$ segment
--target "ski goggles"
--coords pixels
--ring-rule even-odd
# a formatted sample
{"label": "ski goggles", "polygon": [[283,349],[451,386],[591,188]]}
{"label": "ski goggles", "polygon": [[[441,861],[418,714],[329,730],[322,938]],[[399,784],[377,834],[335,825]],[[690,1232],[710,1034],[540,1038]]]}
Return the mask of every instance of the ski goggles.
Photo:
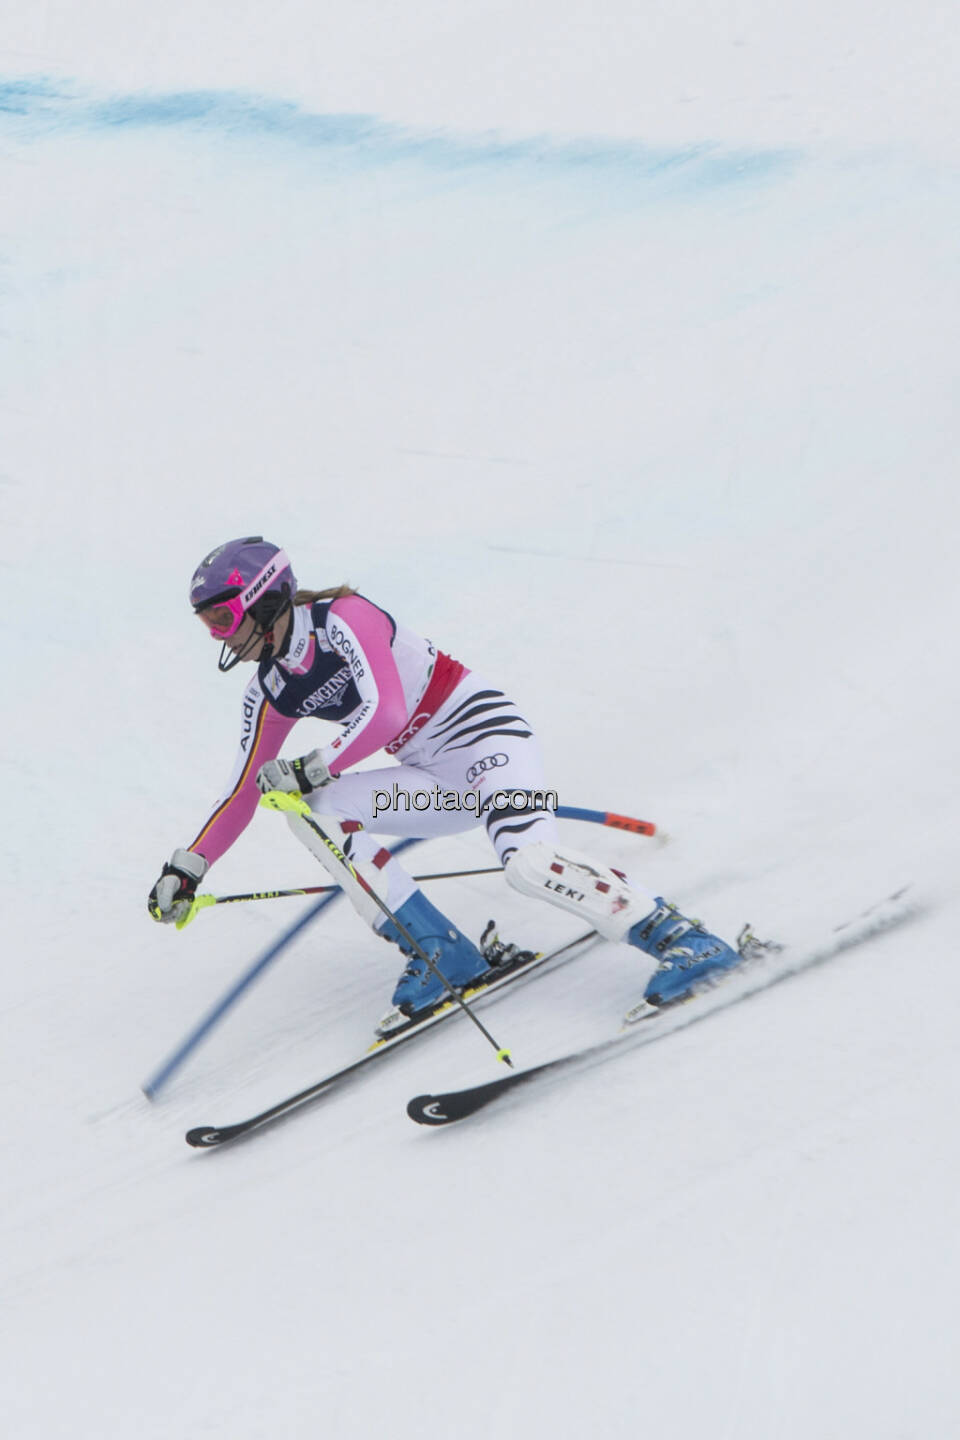
{"label": "ski goggles", "polygon": [[[267,563],[253,580],[235,596],[211,602],[196,612],[213,635],[222,640],[234,635],[242,623],[246,613],[267,590],[281,572],[290,566],[285,551],[279,550]],[[243,586],[242,578],[237,570],[228,579]]]}

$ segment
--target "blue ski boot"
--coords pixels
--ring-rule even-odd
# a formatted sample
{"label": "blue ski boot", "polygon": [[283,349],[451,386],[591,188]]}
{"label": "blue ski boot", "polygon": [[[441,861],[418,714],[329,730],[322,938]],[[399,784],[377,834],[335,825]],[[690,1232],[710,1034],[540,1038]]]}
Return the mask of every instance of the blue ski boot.
{"label": "blue ski boot", "polygon": [[[396,918],[434,962],[452,987],[463,989],[488,972],[488,963],[477,946],[458,931],[445,916],[432,905],[421,890],[417,890],[396,912]],[[411,1018],[440,1002],[448,993],[442,983],[409,945],[392,921],[388,921],[378,933],[396,944],[409,959],[395,989],[392,1004],[404,1015]]]}
{"label": "blue ski boot", "polygon": [[632,944],[658,961],[658,968],[647,984],[643,997],[652,1005],[661,1006],[687,999],[694,990],[738,964],[742,958],[740,952],[707,931],[698,923],[687,919],[675,908],[657,897],[655,910],[631,928],[626,938]]}

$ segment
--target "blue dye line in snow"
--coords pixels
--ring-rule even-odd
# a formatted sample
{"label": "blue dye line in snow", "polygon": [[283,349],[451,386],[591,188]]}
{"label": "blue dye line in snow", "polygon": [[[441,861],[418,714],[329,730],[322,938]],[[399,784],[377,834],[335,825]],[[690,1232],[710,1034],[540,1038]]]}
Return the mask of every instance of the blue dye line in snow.
{"label": "blue dye line in snow", "polygon": [[606,172],[621,184],[668,180],[698,189],[777,178],[791,173],[799,156],[790,150],[733,150],[706,143],[679,147],[647,146],[637,142],[598,139],[562,140],[547,136],[507,139],[490,132],[473,135],[403,127],[364,114],[317,114],[289,101],[235,91],[138,92],[100,98],[43,77],[5,81],[0,77],[0,130],[12,130],[23,139],[69,131],[105,132],[175,130],[286,143],[350,158],[354,163],[380,166],[412,161],[446,172],[477,168],[596,178]]}

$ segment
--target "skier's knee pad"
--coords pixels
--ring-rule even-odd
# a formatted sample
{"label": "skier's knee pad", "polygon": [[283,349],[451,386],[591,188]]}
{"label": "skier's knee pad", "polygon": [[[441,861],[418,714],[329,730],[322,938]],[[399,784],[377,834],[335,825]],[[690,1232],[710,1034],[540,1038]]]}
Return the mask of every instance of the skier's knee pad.
{"label": "skier's knee pad", "polygon": [[544,841],[520,847],[509,860],[505,869],[505,877],[509,884],[522,893],[542,899],[582,917],[607,939],[623,941],[633,924],[649,915],[656,907],[655,897],[633,887],[617,872],[567,848],[557,849]]}
{"label": "skier's knee pad", "polygon": [[316,814],[312,818],[332,843],[327,845],[302,815],[288,811],[288,823],[295,836],[314,856],[343,890],[362,919],[374,929],[384,918],[383,913],[375,901],[338,857],[336,850],[348,856],[353,867],[376,891],[378,882],[378,871],[371,861],[349,857],[352,831],[347,830],[334,816]]}

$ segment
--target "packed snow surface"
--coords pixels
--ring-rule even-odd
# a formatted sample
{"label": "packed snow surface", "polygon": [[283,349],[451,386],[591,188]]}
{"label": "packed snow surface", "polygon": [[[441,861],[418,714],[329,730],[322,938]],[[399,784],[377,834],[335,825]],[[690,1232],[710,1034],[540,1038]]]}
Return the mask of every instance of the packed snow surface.
{"label": "packed snow surface", "polygon": [[[58,3],[24,9],[0,40],[0,473],[7,603],[0,1296],[3,1432],[13,1440],[301,1437],[538,1440],[654,1434],[676,1440],[945,1440],[959,1433],[956,1202],[959,1173],[956,961],[958,284],[958,14],[945,4],[733,6],[437,5]],[[563,835],[732,936],[741,926],[803,944],[907,884],[920,911],[913,922],[652,1046],[546,1082],[448,1132],[421,1131],[403,1113],[410,1095],[495,1078],[496,1059],[466,1021],[448,1023],[289,1123],[218,1155],[188,1150],[186,1128],[241,1119],[363,1051],[401,964],[340,902],[294,943],[151,1106],[139,1087],[201,1014],[302,912],[302,899],[212,909],[180,935],[148,921],[145,897],[164,860],[193,836],[232,765],[242,678],[217,675],[216,648],[188,612],[187,580],[207,549],[248,532],[286,545],[306,585],[349,582],[513,695],[537,725],[561,801],[655,820],[656,841],[568,821]],[[609,944],[487,1007],[483,1019],[523,1066],[612,1034],[649,974],[642,956]],[[484,877],[431,884],[430,896],[476,934],[491,914],[510,938],[539,947],[576,933],[576,921]],[[322,882],[277,815],[261,814],[207,882],[218,893]],[[416,872],[491,863],[482,832],[411,851]],[[286,749],[299,754],[332,733],[305,721]]]}

